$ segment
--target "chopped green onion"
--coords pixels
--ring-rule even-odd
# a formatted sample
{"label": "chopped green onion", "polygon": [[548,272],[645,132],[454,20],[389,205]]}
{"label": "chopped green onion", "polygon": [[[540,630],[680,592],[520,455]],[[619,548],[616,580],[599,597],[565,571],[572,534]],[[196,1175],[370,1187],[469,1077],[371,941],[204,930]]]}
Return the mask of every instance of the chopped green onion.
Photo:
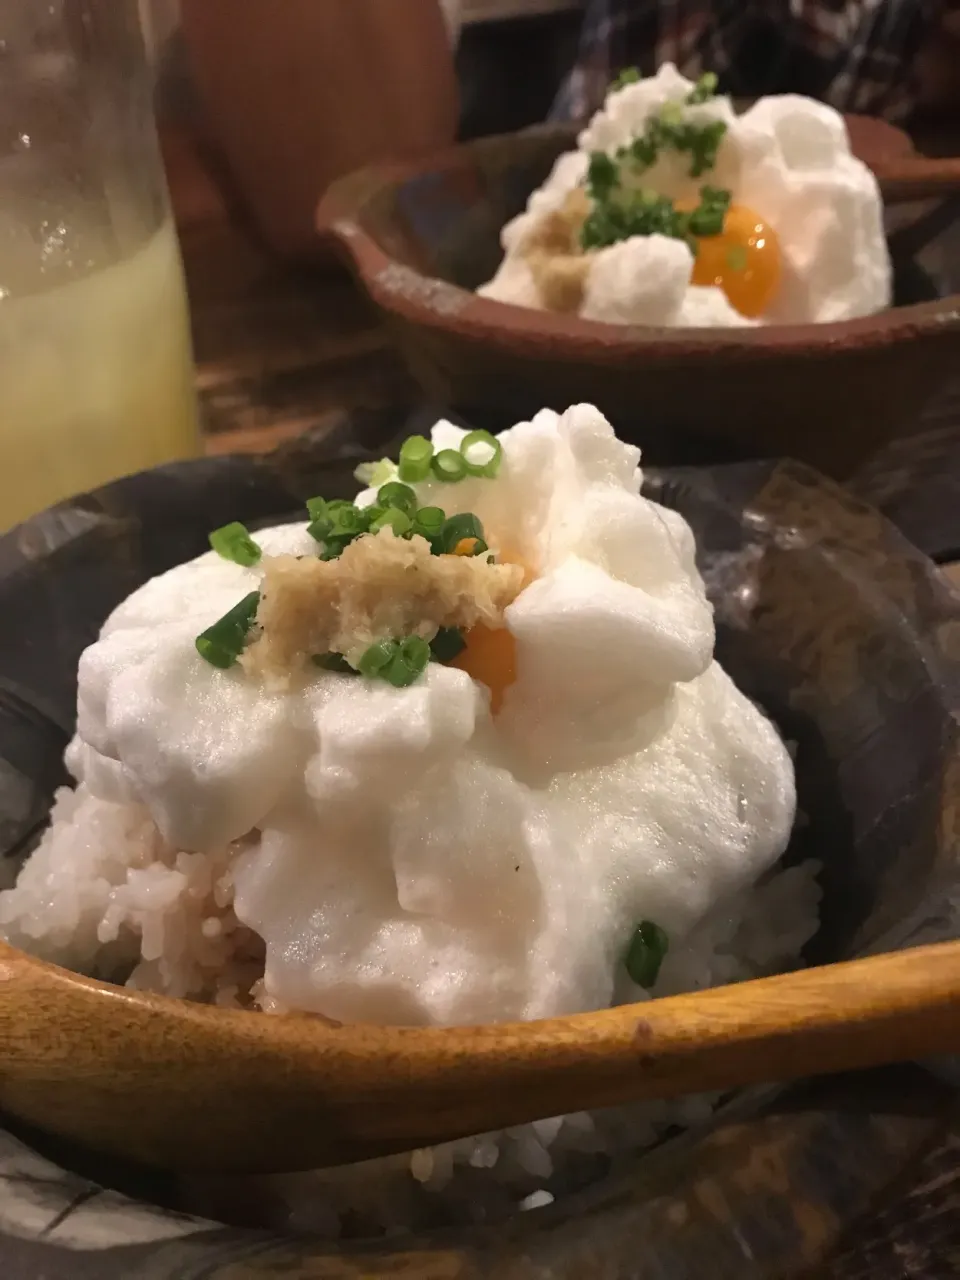
{"label": "chopped green onion", "polygon": [[377,676],[391,663],[399,648],[397,641],[387,639],[378,642],[368,648],[361,657],[356,668],[363,676]]}
{"label": "chopped green onion", "polygon": [[460,451],[465,463],[467,472],[471,475],[493,478],[499,470],[502,459],[502,447],[499,441],[489,432],[482,430],[476,430],[468,433],[461,442]]}
{"label": "chopped green onion", "polygon": [[461,631],[457,628],[441,628],[430,643],[430,648],[433,659],[438,662],[445,663],[450,661],[461,653],[466,646],[466,642]]}
{"label": "chopped green onion", "polygon": [[307,526],[307,533],[318,542],[325,543],[331,534],[332,524],[327,518],[323,517],[312,521]]}
{"label": "chopped green onion", "polygon": [[212,665],[225,670],[234,665],[242,652],[250,629],[255,620],[260,598],[259,592],[255,591],[248,595],[210,627],[196,638],[196,647],[201,656]]}
{"label": "chopped green onion", "polygon": [[688,216],[688,230],[691,236],[697,237],[718,235],[722,233],[726,216],[731,202],[731,191],[724,189],[705,185],[700,188],[700,203]]}
{"label": "chopped green onion", "polygon": [[463,480],[467,474],[467,467],[465,459],[460,452],[452,449],[443,449],[432,457],[430,465],[434,474],[439,480],[450,483],[455,483]]}
{"label": "chopped green onion", "polygon": [[422,507],[415,513],[413,523],[413,532],[430,540],[438,536],[441,532],[446,519],[446,513],[440,507]]}
{"label": "chopped green onion", "polygon": [[347,500],[333,500],[328,502],[321,498],[308,499],[307,506],[311,519],[306,531],[318,542],[327,542],[330,538],[350,540],[359,533],[365,531],[367,524],[367,516]]}
{"label": "chopped green onion", "polygon": [[[717,233],[706,228],[721,223],[726,204],[721,211],[712,196],[721,194],[729,205],[730,194],[705,187],[701,192],[701,207],[689,214],[677,210],[672,199],[643,191],[640,179],[665,151],[675,151],[689,157],[689,175],[697,179],[714,167],[727,127],[722,120],[698,121],[677,117],[676,104],[669,104],[647,118],[643,132],[611,154],[595,152],[589,158],[586,187],[592,206],[579,235],[583,249],[598,249],[640,235],[660,234],[688,241],[695,252],[691,236]],[[694,91],[709,94],[711,81],[706,81],[703,88]]]}
{"label": "chopped green onion", "polygon": [[712,72],[707,72],[700,76],[696,84],[687,97],[687,103],[693,105],[704,103],[715,96],[718,85],[718,76]]}
{"label": "chopped green onion", "polygon": [[331,652],[330,653],[314,655],[311,661],[317,666],[323,669],[334,672],[353,675],[357,674],[356,670],[349,664],[342,654]]}
{"label": "chopped green onion", "polygon": [[616,91],[631,84],[638,83],[642,78],[638,67],[629,67],[622,70],[610,85],[611,91]]}
{"label": "chopped green onion", "polygon": [[211,532],[208,538],[212,549],[223,558],[245,567],[254,566],[260,559],[262,554],[261,549],[253,540],[245,526],[239,522],[233,522]]}
{"label": "chopped green onion", "polygon": [[402,537],[411,530],[413,523],[411,516],[406,512],[394,507],[389,507],[377,516],[370,524],[370,533],[376,533],[387,526],[391,527],[396,536]]}
{"label": "chopped green onion", "polygon": [[[484,545],[479,549],[485,552],[488,548],[484,540],[484,532],[482,524],[474,514],[468,512],[452,516],[445,521],[439,539],[440,548],[442,553],[451,554],[458,544],[465,539],[473,539]],[[478,550],[474,550],[474,554],[478,554]]]}
{"label": "chopped green onion", "polygon": [[588,193],[594,202],[602,203],[617,192],[620,181],[620,169],[616,161],[605,153],[600,151],[591,153],[588,166],[587,181]]}
{"label": "chopped green onion", "polygon": [[414,490],[405,484],[395,481],[382,486],[379,490],[377,496],[377,503],[384,508],[396,508],[406,512],[413,512],[416,508],[417,496]]}
{"label": "chopped green onion", "polygon": [[430,647],[428,642],[419,636],[412,636],[402,642],[400,648],[400,655],[407,663],[418,667],[420,672],[425,670],[430,658]]}
{"label": "chopped green onion", "polygon": [[322,561],[328,562],[339,558],[347,546],[354,540],[352,536],[337,538],[330,538],[325,541],[323,551],[319,554],[318,558]]}
{"label": "chopped green onion", "polygon": [[426,668],[430,660],[431,652],[429,644],[420,637],[412,636],[399,643],[390,663],[379,671],[382,678],[395,687],[402,688],[412,685],[420,676]]}
{"label": "chopped green onion", "polygon": [[431,646],[419,637],[414,636],[401,641],[386,639],[378,642],[366,650],[360,659],[357,668],[361,674],[382,679],[397,688],[403,688],[413,684],[425,670],[431,658]]}
{"label": "chopped green onion", "polygon": [[649,990],[655,985],[664,959],[669,947],[669,939],[667,933],[658,925],[650,921],[643,921],[638,926],[627,950],[624,961],[627,972],[632,981],[643,988]]}
{"label": "chopped green onion", "polygon": [[327,500],[321,497],[313,497],[306,500],[306,505],[311,521],[328,516],[332,517],[334,513],[345,508],[354,509],[354,504],[351,500],[341,499]]}
{"label": "chopped green onion", "polygon": [[323,542],[329,534],[332,528],[332,520],[328,513],[328,504],[322,497],[309,498],[306,503],[310,521],[307,527],[307,531],[317,542]]}
{"label": "chopped green onion", "polygon": [[681,123],[683,119],[683,104],[676,101],[668,101],[661,106],[659,113],[660,118],[665,124],[672,125],[677,125]]}
{"label": "chopped green onion", "polygon": [[414,483],[427,479],[430,473],[434,449],[431,441],[420,435],[415,435],[408,438],[401,447],[399,455],[398,474],[401,481]]}
{"label": "chopped green onion", "polygon": [[368,520],[365,514],[351,504],[346,504],[341,507],[328,507],[328,517],[331,522],[331,536],[335,538],[354,537],[367,530]]}
{"label": "chopped green onion", "polygon": [[387,482],[395,473],[395,466],[391,459],[385,457],[378,461],[362,463],[357,466],[354,472],[354,476],[359,482],[367,487],[375,488]]}
{"label": "chopped green onion", "polygon": [[599,248],[634,236],[658,234],[684,240],[696,254],[698,237],[716,235],[722,232],[725,218],[731,199],[731,191],[706,185],[700,188],[700,204],[690,212],[680,212],[670,198],[657,196],[640,188],[619,187],[615,184],[613,191],[593,195],[594,205],[582,229],[581,240],[584,247]]}

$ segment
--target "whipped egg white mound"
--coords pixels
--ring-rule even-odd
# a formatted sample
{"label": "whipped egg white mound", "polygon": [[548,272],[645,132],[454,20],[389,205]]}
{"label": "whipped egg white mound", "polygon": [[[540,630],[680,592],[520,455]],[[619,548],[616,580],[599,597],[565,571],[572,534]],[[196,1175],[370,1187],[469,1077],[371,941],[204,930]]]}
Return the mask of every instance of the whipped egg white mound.
{"label": "whipped egg white mound", "polygon": [[[560,415],[547,410],[501,434],[502,462],[496,477],[414,483],[419,504],[478,515],[492,556],[523,567],[501,616],[515,650],[515,671],[494,714],[489,688],[462,669],[433,661],[409,688],[307,664],[285,683],[265,681],[249,663],[214,668],[197,651],[196,636],[279,569],[317,560],[318,545],[302,522],[253,533],[264,557],[249,569],[209,552],[146,583],[114,611],[80,661],[77,730],[66,757],[78,788],[60,795],[47,833],[0,904],[0,924],[12,943],[76,968],[183,996],[391,1024],[463,1024],[546,1017],[645,996],[624,971],[623,956],[641,921],[654,922],[670,941],[653,994],[745,974],[731,963],[698,970],[691,957],[709,925],[732,937],[758,901],[755,890],[786,848],[796,807],[792,762],[774,726],[735,686],[714,658],[714,618],[695,564],[692,531],[678,514],[642,497],[638,449],[620,442],[598,410],[581,404]],[[800,928],[767,920],[769,939],[754,946],[746,973],[790,962],[816,927],[816,892],[806,880],[777,908]],[[464,433],[442,421],[432,430],[435,449],[459,448]]]}
{"label": "whipped egg white mound", "polygon": [[[883,202],[874,174],[852,154],[844,117],[823,103],[793,94],[763,98],[738,116],[729,98],[703,92],[668,63],[655,76],[612,88],[604,104],[579,136],[576,150],[560,156],[546,182],[530,196],[526,209],[502,229],[503,261],[494,278],[476,292],[485,297],[517,305],[576,313],[587,319],[626,324],[703,327],[841,321],[878,312],[892,303],[892,272],[883,226]],[[696,272],[697,257],[687,239],[656,233],[631,235],[583,252],[579,230],[589,203],[591,156],[621,157],[663,118],[677,137],[685,129],[722,131],[713,162],[702,173],[692,174],[691,154],[662,141],[652,164],[628,158],[623,199],[665,197],[680,208],[693,206],[705,187],[722,190],[732,201],[730,222],[713,250],[704,281]]]}

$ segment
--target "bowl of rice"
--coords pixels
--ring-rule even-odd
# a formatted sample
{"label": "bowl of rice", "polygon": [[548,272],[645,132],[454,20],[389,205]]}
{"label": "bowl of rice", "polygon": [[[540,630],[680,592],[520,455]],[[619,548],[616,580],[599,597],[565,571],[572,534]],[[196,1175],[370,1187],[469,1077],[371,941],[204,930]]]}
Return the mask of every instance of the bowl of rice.
{"label": "bowl of rice", "polygon": [[890,439],[913,432],[921,408],[949,376],[956,341],[957,301],[917,264],[924,239],[897,204],[907,198],[919,222],[955,207],[950,201],[924,206],[923,198],[957,191],[958,162],[922,160],[904,134],[881,122],[842,116],[821,103],[791,94],[764,98],[740,111],[706,79],[695,85],[667,64],[653,77],[618,83],[584,129],[545,127],[473,142],[401,164],[377,165],[334,184],[317,211],[320,233],[336,245],[374,303],[417,379],[438,403],[482,406],[509,415],[584,401],[598,405],[656,464],[791,455],[841,480]]}
{"label": "bowl of rice", "polygon": [[[535,417],[495,439],[471,424],[379,423],[363,441],[352,431],[264,459],[214,459],[159,468],[83,496],[30,520],[0,541],[0,601],[21,626],[0,635],[0,808],[8,888],[0,898],[5,945],[31,953],[39,983],[57,964],[89,974],[88,989],[144,993],[143,1043],[190,1005],[257,1040],[270,1020],[301,1011],[349,1021],[435,1026],[536,1017],[667,994],[906,945],[931,927],[955,868],[956,838],[948,821],[957,773],[955,634],[960,608],[931,565],[872,510],[796,463],[744,463],[712,470],[646,471],[593,407]],[[197,1172],[148,1182],[158,1234],[176,1205],[180,1259],[253,1259],[328,1275],[619,1276],[637,1275],[638,1259],[672,1277],[701,1276],[704,1257],[719,1259],[714,1275],[769,1276],[818,1259],[840,1225],[897,1172],[916,1134],[827,1108],[794,1115],[766,1089],[553,1117],[349,1167],[255,1177]],[[150,1063],[98,1079],[119,1024],[42,1023],[31,1052],[66,1062],[55,1107],[38,1083],[4,1070],[0,1103],[30,1125],[76,1138],[70,1107],[87,1088],[112,1089],[117,1112],[149,1105]],[[398,555],[431,585],[417,607],[425,645],[436,644],[443,584],[459,583],[441,620],[465,642],[417,661],[419,646],[371,640],[339,575],[388,597]],[[319,697],[326,744],[291,765],[285,717],[304,697]],[[241,639],[217,626],[252,580],[261,594]],[[254,762],[209,763],[244,735],[221,729],[234,698]],[[650,695],[629,706],[645,669],[675,687],[670,715]],[[349,876],[338,880],[330,831],[351,829]],[[482,638],[481,627],[514,637],[515,670]],[[289,822],[320,796],[325,823],[314,831]],[[378,786],[358,789],[373,725]],[[200,724],[206,767],[187,766],[191,726]],[[337,589],[338,610],[318,623],[317,592]],[[336,922],[363,913],[363,937],[336,933]],[[374,865],[386,855],[393,889],[385,902]],[[798,1214],[825,1223],[798,1247]],[[580,867],[561,838],[569,827],[587,861]],[[258,1235],[256,1225],[306,1234],[303,1240]],[[65,1147],[57,1158],[88,1168],[89,1154]],[[508,915],[532,891],[539,911]],[[595,671],[582,668],[591,645],[605,656]],[[296,606],[308,574],[309,620]],[[227,1232],[192,1214],[242,1224]],[[318,1123],[305,1096],[301,1126]],[[627,562],[610,540],[626,534]]]}

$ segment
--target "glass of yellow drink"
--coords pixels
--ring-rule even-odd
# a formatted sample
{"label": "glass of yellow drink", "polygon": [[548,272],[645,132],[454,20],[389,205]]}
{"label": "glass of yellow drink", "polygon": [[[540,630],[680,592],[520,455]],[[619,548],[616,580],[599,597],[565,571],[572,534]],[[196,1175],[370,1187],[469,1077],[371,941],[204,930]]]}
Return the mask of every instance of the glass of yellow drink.
{"label": "glass of yellow drink", "polygon": [[197,452],[198,430],[188,313],[182,267],[158,147],[152,109],[152,78],[143,43],[136,0],[6,0],[0,10],[0,530],[60,499],[128,473]]}

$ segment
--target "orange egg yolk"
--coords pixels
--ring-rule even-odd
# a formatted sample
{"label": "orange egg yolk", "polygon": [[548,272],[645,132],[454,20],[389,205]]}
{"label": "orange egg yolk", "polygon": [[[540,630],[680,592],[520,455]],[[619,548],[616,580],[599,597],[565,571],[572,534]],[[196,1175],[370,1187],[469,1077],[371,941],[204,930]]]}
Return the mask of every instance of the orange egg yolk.
{"label": "orange egg yolk", "polygon": [[466,672],[473,679],[487,686],[491,694],[491,709],[494,715],[499,711],[507,688],[516,681],[516,645],[512,633],[505,628],[492,629],[480,624],[470,630],[465,636],[466,646],[450,665]]}
{"label": "orange egg yolk", "polygon": [[[512,634],[506,627],[494,629],[479,624],[464,634],[465,648],[448,664],[465,672],[473,679],[487,686],[491,695],[491,711],[495,716],[500,710],[506,690],[514,683],[517,677],[516,643]],[[524,585],[528,584],[536,575],[512,547],[501,547],[497,559],[502,563],[518,564],[524,568]],[[474,555],[475,539],[462,539],[453,550],[454,555]]]}
{"label": "orange egg yolk", "polygon": [[463,557],[471,557],[475,554],[475,550],[477,545],[477,538],[469,537],[460,540],[454,548],[452,554]]}
{"label": "orange egg yolk", "polygon": [[780,285],[782,270],[781,252],[776,234],[765,221],[747,207],[734,204],[726,212],[723,229],[719,235],[699,238],[691,282],[698,286],[715,286],[721,288],[731,305],[744,317],[755,319],[762,315],[772,302]]}

